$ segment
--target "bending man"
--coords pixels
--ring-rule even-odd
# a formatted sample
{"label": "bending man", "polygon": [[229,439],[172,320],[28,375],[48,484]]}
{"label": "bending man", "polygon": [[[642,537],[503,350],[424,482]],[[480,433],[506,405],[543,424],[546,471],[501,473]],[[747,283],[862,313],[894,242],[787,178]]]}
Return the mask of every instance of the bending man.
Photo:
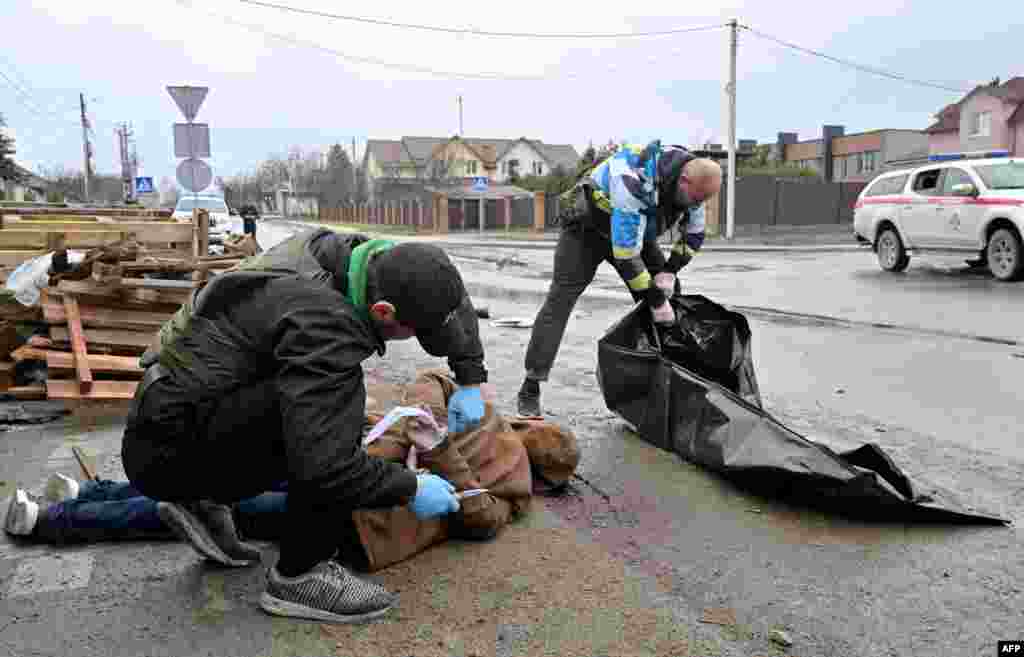
{"label": "bending man", "polygon": [[[676,319],[668,299],[678,287],[676,273],[690,261],[703,245],[705,223],[703,202],[717,193],[721,185],[721,168],[713,160],[696,157],[679,146],[662,147],[658,140],[644,147],[628,145],[600,163],[572,189],[575,203],[565,218],[554,256],[554,272],[546,299],[535,321],[525,359],[526,376],[518,395],[518,411],[521,416],[541,416],[540,383],[546,381],[553,366],[569,317],[580,295],[591,283],[602,261],[611,262],[636,301],[645,301],[651,309],[655,323],[672,323]],[[667,262],[656,240],[678,223],[682,232]]]}

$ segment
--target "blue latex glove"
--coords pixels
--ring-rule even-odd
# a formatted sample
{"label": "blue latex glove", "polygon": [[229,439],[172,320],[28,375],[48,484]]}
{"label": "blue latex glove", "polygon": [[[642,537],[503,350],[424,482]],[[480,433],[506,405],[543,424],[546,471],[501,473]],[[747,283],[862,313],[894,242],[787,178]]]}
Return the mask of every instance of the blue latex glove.
{"label": "blue latex glove", "polygon": [[480,423],[483,418],[485,410],[479,386],[471,386],[469,387],[461,387],[453,394],[448,403],[448,433],[460,433],[472,428]]}
{"label": "blue latex glove", "polygon": [[418,474],[417,479],[417,489],[416,494],[411,504],[411,508],[417,517],[424,520],[439,517],[459,510],[460,504],[454,493],[456,489],[451,483],[439,476],[432,474]]}

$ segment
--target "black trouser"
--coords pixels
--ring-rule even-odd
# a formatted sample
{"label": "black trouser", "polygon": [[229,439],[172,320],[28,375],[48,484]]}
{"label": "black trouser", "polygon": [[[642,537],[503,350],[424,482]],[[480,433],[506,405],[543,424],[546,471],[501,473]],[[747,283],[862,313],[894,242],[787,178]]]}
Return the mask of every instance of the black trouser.
{"label": "black trouser", "polygon": [[[555,251],[553,276],[546,299],[535,320],[525,360],[526,378],[546,382],[555,359],[569,318],[579,297],[593,280],[599,265],[607,261],[615,267],[610,238],[577,221],[563,227]],[[666,260],[655,238],[643,241],[642,258],[649,271],[657,273],[663,270]],[[636,302],[642,297],[630,289]]]}
{"label": "black trouser", "polygon": [[132,484],[147,496],[157,500],[184,502],[205,499],[231,504],[273,489],[283,481],[288,481],[287,532],[281,544],[280,569],[301,572],[332,556],[336,549],[352,539],[351,510],[324,503],[319,488],[290,481],[282,430],[282,418],[276,387],[271,379],[240,388],[218,400],[199,404],[185,398],[165,377],[140,388],[127,422],[122,449],[124,468]]}

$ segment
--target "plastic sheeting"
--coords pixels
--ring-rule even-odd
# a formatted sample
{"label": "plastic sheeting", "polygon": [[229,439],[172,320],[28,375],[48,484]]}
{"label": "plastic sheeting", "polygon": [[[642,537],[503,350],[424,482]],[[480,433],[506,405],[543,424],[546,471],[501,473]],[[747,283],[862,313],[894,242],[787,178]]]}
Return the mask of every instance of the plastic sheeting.
{"label": "plastic sheeting", "polygon": [[630,423],[645,441],[725,475],[743,488],[813,506],[881,519],[1002,524],[1005,520],[964,507],[948,492],[917,487],[879,446],[872,443],[841,453],[806,438],[780,423],[762,408],[751,352],[751,332],[745,317],[698,295],[681,295],[671,300],[679,319],[673,328],[654,330],[648,309],[640,303],[600,339],[598,349],[598,379],[608,408]]}

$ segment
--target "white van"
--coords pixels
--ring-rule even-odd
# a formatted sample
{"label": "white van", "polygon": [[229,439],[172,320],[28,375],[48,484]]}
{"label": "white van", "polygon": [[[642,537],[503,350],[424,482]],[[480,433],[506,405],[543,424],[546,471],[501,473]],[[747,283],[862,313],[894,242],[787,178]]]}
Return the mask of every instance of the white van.
{"label": "white van", "polygon": [[874,250],[882,269],[893,272],[905,271],[913,253],[959,253],[986,264],[995,278],[1005,281],[1020,279],[1024,273],[1024,158],[1012,158],[1004,151],[980,153],[956,153],[930,156],[928,165],[909,170],[885,173],[877,177],[861,192],[855,205],[854,232],[858,241]]}

